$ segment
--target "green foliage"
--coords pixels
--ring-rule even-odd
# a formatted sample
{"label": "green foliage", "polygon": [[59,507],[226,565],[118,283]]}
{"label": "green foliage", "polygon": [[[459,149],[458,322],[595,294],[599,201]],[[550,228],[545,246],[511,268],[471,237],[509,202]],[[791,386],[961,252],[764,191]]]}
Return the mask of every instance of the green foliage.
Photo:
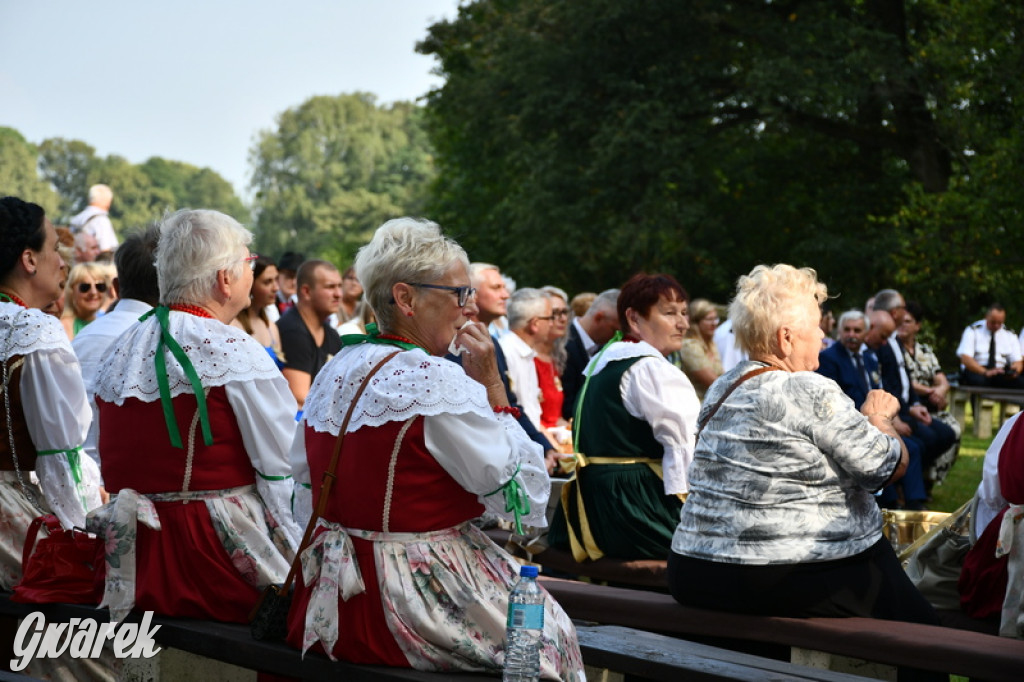
{"label": "green foliage", "polygon": [[98,157],[93,147],[82,141],[52,138],[43,141],[38,148],[26,142],[20,134],[10,128],[0,128],[0,187],[6,193],[14,194],[41,204],[56,224],[65,224],[87,205],[88,188],[94,184],[108,184],[115,194],[110,213],[116,231],[123,233],[160,219],[166,212],[184,208],[207,208],[222,211],[244,223],[250,221],[250,214],[227,181],[210,169],[155,157],[140,165],[134,164],[119,156]]}
{"label": "green foliage", "polygon": [[638,269],[671,271],[694,294],[726,301],[736,277],[758,263],[782,261],[815,267],[845,308],[857,306],[881,287],[896,286],[928,307],[949,345],[988,297],[1024,300],[1024,280],[1013,245],[1021,225],[1022,117],[1019,71],[1024,8],[995,0],[865,2],[664,0],[551,3],[540,0],[479,0],[461,5],[458,18],[433,25],[418,50],[438,58],[445,84],[428,96],[427,119],[439,172],[429,210],[477,259],[497,262],[523,284],[555,283],[573,291],[616,285]]}
{"label": "green foliage", "polygon": [[276,130],[261,132],[250,154],[257,221],[257,250],[272,255],[288,250],[303,252],[308,258],[319,257],[344,265],[351,261],[358,247],[365,243],[374,229],[387,219],[405,215],[421,215],[433,168],[430,147],[421,123],[421,111],[411,103],[398,103],[385,107],[377,106],[373,95],[359,94],[314,97],[280,115]]}
{"label": "green foliage", "polygon": [[11,128],[0,127],[0,196],[16,196],[24,200],[39,204],[49,214],[54,213],[58,204],[58,198],[54,191],[36,174],[37,148],[30,143],[17,131]]}

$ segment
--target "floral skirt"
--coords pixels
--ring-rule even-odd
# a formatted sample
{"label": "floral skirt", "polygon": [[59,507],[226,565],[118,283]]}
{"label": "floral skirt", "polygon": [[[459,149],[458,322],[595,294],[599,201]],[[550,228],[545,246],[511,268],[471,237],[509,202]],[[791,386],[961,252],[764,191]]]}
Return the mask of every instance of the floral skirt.
{"label": "floral skirt", "polygon": [[[304,651],[314,646],[331,656],[355,662],[409,667],[425,671],[499,672],[503,668],[508,597],[519,571],[518,563],[469,522],[453,528],[423,533],[390,533],[347,529],[321,519],[313,543],[302,553],[302,579],[297,582],[289,623],[288,642]],[[546,600],[541,656],[542,678],[583,681],[583,664],[572,622],[550,595]]]}
{"label": "floral skirt", "polygon": [[949,411],[932,414],[933,419],[937,419],[951,427],[956,435],[956,441],[947,450],[942,453],[929,465],[924,473],[925,479],[937,483],[942,483],[955,463],[959,451],[961,436],[961,428],[959,423]]}
{"label": "floral skirt", "polygon": [[267,584],[284,582],[293,556],[286,534],[267,509],[253,485],[231,489],[142,495],[127,487],[111,498],[111,502],[88,514],[87,529],[106,539],[106,583],[102,606],[109,606],[112,620],[121,621],[134,606],[163,615],[207,619],[229,622],[245,622],[261,591]]}
{"label": "floral skirt", "polygon": [[[28,528],[32,521],[40,515],[48,512],[36,506],[23,492],[14,471],[0,471],[0,590],[9,591],[21,580],[23,549]],[[31,482],[29,474],[22,474],[26,486],[40,504],[45,504],[41,490]]]}

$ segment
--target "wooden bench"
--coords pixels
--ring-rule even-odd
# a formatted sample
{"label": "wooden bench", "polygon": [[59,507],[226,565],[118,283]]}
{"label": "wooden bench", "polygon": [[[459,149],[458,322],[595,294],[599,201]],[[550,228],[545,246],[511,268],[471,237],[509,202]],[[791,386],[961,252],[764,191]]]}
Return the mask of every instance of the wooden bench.
{"label": "wooden bench", "polygon": [[865,661],[886,666],[906,666],[988,680],[992,682],[1018,682],[1024,678],[1024,642],[974,631],[863,618],[790,618],[751,616],[684,607],[665,594],[590,584],[542,577],[540,581],[573,619],[634,628],[680,638],[705,638],[716,646],[743,648],[749,644],[770,645],[790,650],[790,661],[836,667],[852,664],[863,674],[868,671],[855,662]]}
{"label": "wooden bench", "polygon": [[[407,669],[333,662],[321,655],[309,654],[303,659],[299,652],[282,643],[256,641],[251,638],[247,626],[204,621],[155,617],[153,623],[160,626],[153,639],[164,649],[150,662],[150,668],[131,670],[132,679],[150,679],[171,682],[175,680],[255,680],[255,671],[307,680],[344,680],[348,682],[482,682],[497,679],[483,674],[456,674],[428,673]],[[765,682],[776,680],[842,682],[865,682],[866,678],[799,665],[618,626],[582,626],[577,631],[589,678],[621,678],[623,674],[667,682],[679,680],[751,680]],[[66,622],[73,618],[106,621],[107,611],[88,606],[61,604],[33,605],[12,603],[5,593],[0,598],[0,621],[7,620],[7,632],[15,620],[36,611],[44,612],[48,622]],[[183,664],[179,655],[172,666],[159,667],[161,657],[171,657],[185,651],[193,658]],[[217,662],[229,663],[235,670],[218,669]],[[5,666],[12,653],[0,651]]]}
{"label": "wooden bench", "polygon": [[[949,401],[951,412],[960,424],[962,432],[966,427],[966,404],[971,401],[973,407],[974,425],[973,433],[976,438],[991,439],[995,430],[1013,414],[1017,412],[1024,403],[1024,390],[1000,389],[990,387],[953,385],[950,390]],[[998,421],[996,417],[996,408],[998,408]]]}

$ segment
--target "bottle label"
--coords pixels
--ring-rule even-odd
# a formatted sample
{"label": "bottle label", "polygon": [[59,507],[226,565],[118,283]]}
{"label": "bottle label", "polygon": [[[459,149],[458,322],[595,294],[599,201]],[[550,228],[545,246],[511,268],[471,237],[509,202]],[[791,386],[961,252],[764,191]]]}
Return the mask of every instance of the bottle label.
{"label": "bottle label", "polygon": [[544,615],[544,606],[541,604],[510,604],[508,614],[507,627],[539,630],[543,629]]}

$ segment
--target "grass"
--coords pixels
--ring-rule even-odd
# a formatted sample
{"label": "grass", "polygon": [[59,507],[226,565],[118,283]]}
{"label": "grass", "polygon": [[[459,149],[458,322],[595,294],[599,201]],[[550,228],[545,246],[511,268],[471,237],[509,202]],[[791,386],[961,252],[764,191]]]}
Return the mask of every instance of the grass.
{"label": "grass", "polygon": [[953,512],[973,496],[981,480],[984,455],[993,438],[980,439],[973,436],[973,417],[968,409],[967,421],[964,428],[959,455],[943,484],[935,486],[932,492],[932,501],[929,505],[930,510],[949,512]]}

